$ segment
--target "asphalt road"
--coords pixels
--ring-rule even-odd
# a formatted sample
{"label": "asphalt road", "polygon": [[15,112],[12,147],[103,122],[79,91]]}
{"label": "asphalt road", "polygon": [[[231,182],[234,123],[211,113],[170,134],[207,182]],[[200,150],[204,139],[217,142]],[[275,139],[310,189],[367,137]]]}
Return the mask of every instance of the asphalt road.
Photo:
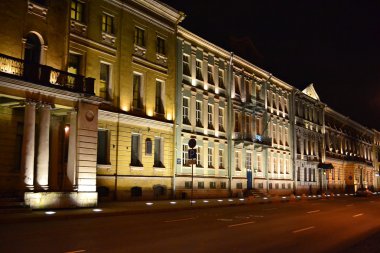
{"label": "asphalt road", "polygon": [[60,253],[71,252],[115,252],[142,253],[153,252],[194,253],[267,252],[380,252],[378,245],[380,226],[380,197],[364,198],[345,197],[347,198],[264,204],[256,204],[217,208],[187,210],[172,212],[91,218],[10,224],[2,224],[0,228],[0,252],[56,252]]}

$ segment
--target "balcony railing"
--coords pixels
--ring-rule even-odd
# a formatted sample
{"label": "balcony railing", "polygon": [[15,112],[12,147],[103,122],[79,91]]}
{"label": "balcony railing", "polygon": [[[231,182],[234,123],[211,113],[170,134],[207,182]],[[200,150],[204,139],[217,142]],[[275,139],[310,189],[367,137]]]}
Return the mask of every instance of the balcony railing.
{"label": "balcony railing", "polygon": [[32,64],[24,62],[23,60],[12,57],[6,55],[0,54],[0,74],[12,77],[26,81],[35,83],[41,85],[75,92],[88,94],[90,95],[94,95],[94,81],[95,79],[73,74],[53,68],[49,66],[37,64]]}

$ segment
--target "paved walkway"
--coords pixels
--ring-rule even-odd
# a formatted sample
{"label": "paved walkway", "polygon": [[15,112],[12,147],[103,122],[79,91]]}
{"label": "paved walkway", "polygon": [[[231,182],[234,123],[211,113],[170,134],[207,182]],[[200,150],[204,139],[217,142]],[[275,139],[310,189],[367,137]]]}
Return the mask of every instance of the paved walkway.
{"label": "paved walkway", "polygon": [[350,196],[346,194],[332,196],[329,195],[325,196],[318,195],[303,196],[285,196],[263,197],[256,198],[252,197],[242,198],[199,199],[195,199],[191,204],[191,200],[170,200],[148,201],[100,202],[96,208],[67,209],[49,210],[30,210],[26,209],[20,210],[6,210],[0,211],[0,223],[33,222],[70,219],[77,218],[91,218],[96,217],[120,215],[170,211],[182,210],[194,208],[206,208],[228,206],[277,202],[297,201],[318,199],[322,198],[345,197]]}

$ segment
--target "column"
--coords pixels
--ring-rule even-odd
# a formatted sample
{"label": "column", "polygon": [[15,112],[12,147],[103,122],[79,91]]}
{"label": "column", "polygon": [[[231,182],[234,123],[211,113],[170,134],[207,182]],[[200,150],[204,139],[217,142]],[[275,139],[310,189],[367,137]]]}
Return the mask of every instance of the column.
{"label": "column", "polygon": [[26,101],[25,107],[24,118],[24,125],[23,140],[22,149],[21,168],[24,175],[24,180],[25,186],[27,190],[33,190],[34,188],[33,184],[34,180],[34,166],[35,144],[35,113],[36,103],[32,101]]}
{"label": "column", "polygon": [[77,135],[77,111],[74,110],[70,112],[70,120],[69,135],[68,152],[67,171],[67,175],[69,183],[73,188],[74,190],[77,188],[76,167],[76,163]]}
{"label": "column", "polygon": [[49,186],[48,184],[49,168],[49,147],[50,119],[50,114],[51,106],[46,104],[40,106],[40,115],[39,138],[38,148],[37,163],[37,182],[38,186],[45,190],[47,190]]}

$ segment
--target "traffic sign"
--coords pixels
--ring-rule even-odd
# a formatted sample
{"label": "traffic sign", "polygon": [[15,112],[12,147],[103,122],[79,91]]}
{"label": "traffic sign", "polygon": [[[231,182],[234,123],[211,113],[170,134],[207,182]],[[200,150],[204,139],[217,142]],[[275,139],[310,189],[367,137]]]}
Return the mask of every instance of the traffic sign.
{"label": "traffic sign", "polygon": [[196,154],[197,156],[196,149],[189,149],[188,152],[188,156],[190,160],[195,159],[196,159]]}
{"label": "traffic sign", "polygon": [[196,140],[192,138],[192,140],[191,138],[188,142],[188,144],[190,148],[194,148],[196,145]]}

